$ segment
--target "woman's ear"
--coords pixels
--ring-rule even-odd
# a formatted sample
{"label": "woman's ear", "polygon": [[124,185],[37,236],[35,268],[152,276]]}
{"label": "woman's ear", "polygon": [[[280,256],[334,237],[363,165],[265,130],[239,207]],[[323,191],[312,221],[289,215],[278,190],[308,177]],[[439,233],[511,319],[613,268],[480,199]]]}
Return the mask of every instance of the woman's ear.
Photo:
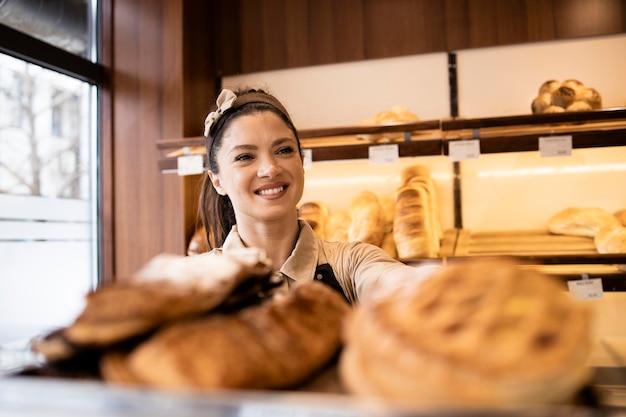
{"label": "woman's ear", "polygon": [[226,193],[221,185],[221,183],[218,175],[216,175],[211,171],[207,171],[207,173],[211,182],[217,193],[223,196],[227,195],[226,194]]}

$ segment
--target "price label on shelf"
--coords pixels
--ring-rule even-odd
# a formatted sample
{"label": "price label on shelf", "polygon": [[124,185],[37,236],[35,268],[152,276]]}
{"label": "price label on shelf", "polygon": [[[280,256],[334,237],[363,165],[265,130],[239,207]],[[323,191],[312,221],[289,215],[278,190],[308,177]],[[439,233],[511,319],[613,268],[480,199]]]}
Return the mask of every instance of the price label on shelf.
{"label": "price label on shelf", "polygon": [[545,157],[570,156],[572,152],[572,135],[562,135],[564,136],[559,136],[539,137],[539,147],[540,157]]}
{"label": "price label on shelf", "polygon": [[308,148],[310,149],[304,149],[302,150],[303,154],[303,161],[304,169],[308,169],[312,168],[313,160],[313,156],[312,149]]}
{"label": "price label on shelf", "polygon": [[399,157],[399,148],[397,144],[388,144],[390,145],[385,145],[369,146],[368,151],[369,161],[371,165],[389,164],[393,164],[398,163]]}
{"label": "price label on shelf", "polygon": [[595,279],[590,279],[572,280],[568,281],[568,288],[573,299],[579,300],[596,299],[603,299],[603,291],[602,282],[601,278],[593,278]]}
{"label": "price label on shelf", "polygon": [[473,159],[478,159],[480,155],[480,141],[477,139],[471,139],[467,140],[463,140],[453,141],[449,142],[449,156],[452,161],[459,161]]}
{"label": "price label on shelf", "polygon": [[195,175],[203,173],[204,169],[203,165],[204,161],[203,155],[185,155],[177,158],[177,172],[179,176]]}

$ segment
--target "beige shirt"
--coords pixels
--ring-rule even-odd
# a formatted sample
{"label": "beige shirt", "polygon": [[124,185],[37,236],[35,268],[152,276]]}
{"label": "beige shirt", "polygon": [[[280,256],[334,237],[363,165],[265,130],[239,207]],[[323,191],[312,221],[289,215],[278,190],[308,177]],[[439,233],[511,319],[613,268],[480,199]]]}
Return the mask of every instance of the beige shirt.
{"label": "beige shirt", "polygon": [[[397,284],[404,281],[422,281],[440,266],[431,264],[419,266],[410,266],[398,261],[391,257],[383,250],[373,245],[360,242],[331,242],[325,241],[316,236],[309,224],[304,221],[299,220],[300,233],[294,249],[292,253],[280,269],[290,286],[299,281],[315,279],[316,266],[328,263],[332,269],[349,302],[353,304],[361,300],[375,289]],[[232,250],[237,250],[245,247],[237,231],[238,227],[234,226],[221,249],[213,249],[211,253],[227,253]]]}

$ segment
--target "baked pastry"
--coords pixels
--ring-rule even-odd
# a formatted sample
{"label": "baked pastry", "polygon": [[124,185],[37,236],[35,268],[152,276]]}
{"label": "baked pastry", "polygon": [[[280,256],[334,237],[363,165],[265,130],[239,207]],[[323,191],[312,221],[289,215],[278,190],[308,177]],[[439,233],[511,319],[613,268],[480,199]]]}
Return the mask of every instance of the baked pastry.
{"label": "baked pastry", "polygon": [[554,113],[560,113],[565,112],[565,109],[562,107],[554,105],[551,105],[545,109],[543,113],[547,114]]}
{"label": "baked pastry", "polygon": [[594,243],[598,252],[602,254],[621,254],[626,253],[626,227],[613,227],[609,226],[600,229],[594,238]]}
{"label": "baked pastry", "polygon": [[552,94],[548,92],[539,94],[532,102],[531,105],[531,109],[533,114],[539,114],[544,113],[547,108],[551,106],[552,102]]}
{"label": "baked pastry", "polygon": [[585,88],[579,95],[579,99],[589,104],[592,109],[595,110],[602,108],[602,100],[600,95],[598,91],[593,88]]}
{"label": "baked pastry", "polygon": [[247,308],[232,314],[216,314],[203,318],[175,323],[163,329],[133,350],[125,359],[123,364],[113,363],[112,379],[120,375],[127,380],[135,380],[151,386],[175,389],[208,388],[268,389],[289,387],[304,381],[326,365],[336,355],[341,343],[342,321],[350,307],[337,292],[325,284],[315,281],[309,281],[295,287],[284,295],[273,298],[260,305]]}
{"label": "baked pastry", "polygon": [[561,82],[556,80],[548,80],[543,83],[540,87],[539,91],[539,95],[545,94],[546,93],[550,94],[556,90],[561,86]]}
{"label": "baked pastry", "polygon": [[[419,121],[419,117],[414,113],[409,110],[405,105],[393,105],[390,109],[379,112],[370,118],[359,121],[359,125],[366,126],[380,126],[414,122]],[[357,135],[357,139],[370,141],[371,142],[389,142],[403,137],[403,132],[389,132],[391,133],[375,134],[361,134]]]}
{"label": "baked pastry", "polygon": [[573,88],[561,85],[563,86],[560,87],[552,93],[552,97],[551,101],[552,105],[558,106],[564,108],[564,109],[571,105],[576,100],[577,96],[576,92]]}
{"label": "baked pastry", "polygon": [[317,236],[321,238],[325,237],[326,224],[329,216],[330,210],[326,203],[319,201],[313,201],[311,202],[305,202],[299,206],[298,211],[299,218],[306,221],[310,225]]}
{"label": "baked pastry", "polygon": [[329,241],[335,241],[346,242],[349,240],[348,233],[349,227],[350,229],[351,220],[350,216],[348,212],[344,210],[333,210],[330,214],[327,222],[325,239]]}
{"label": "baked pastry", "polygon": [[575,302],[564,292],[561,284],[536,270],[516,267],[511,261],[494,259],[476,259],[444,268],[419,285],[408,283],[391,292],[356,307],[346,321],[344,333],[344,348],[340,356],[339,371],[342,382],[348,391],[358,396],[379,397],[412,404],[450,407],[470,405],[510,407],[540,403],[556,403],[568,401],[588,380],[590,373],[587,361],[591,346],[591,316],[585,305]]}
{"label": "baked pastry", "polygon": [[427,257],[436,257],[439,252],[439,242],[437,238],[437,233],[433,225],[433,213],[429,193],[424,186],[410,182],[396,190],[396,216],[394,221],[393,234],[398,257],[404,259]]}
{"label": "baked pastry", "polygon": [[351,221],[348,231],[348,241],[359,241],[372,244],[379,247],[381,246],[385,232],[385,214],[376,194],[369,191],[362,191],[353,198],[350,205],[349,213]]}
{"label": "baked pastry", "polygon": [[208,312],[224,304],[241,286],[245,282],[250,288],[252,283],[263,285],[272,279],[269,261],[261,251],[249,249],[232,256],[204,256],[182,257],[164,254],[156,256],[130,279],[105,285],[87,295],[85,307],[72,324],[63,330],[63,336],[72,344],[78,346],[97,347],[108,346],[148,332],[169,321]]}
{"label": "baked pastry", "polygon": [[566,108],[566,111],[590,111],[593,109],[592,108],[589,103],[585,101],[579,100],[574,102]]}
{"label": "baked pastry", "polygon": [[417,177],[420,178],[430,178],[430,170],[427,166],[421,165],[415,164],[417,165],[411,165],[406,167],[402,169],[401,174],[401,185],[404,185],[410,180]]}
{"label": "baked pastry", "polygon": [[600,208],[594,207],[569,207],[553,215],[548,221],[547,225],[549,232],[554,234],[580,236],[594,237],[602,227],[606,227],[615,228],[621,226],[616,217],[612,214]]}
{"label": "baked pastry", "polygon": [[619,220],[622,225],[626,227],[626,209],[620,209],[614,213],[614,216]]}

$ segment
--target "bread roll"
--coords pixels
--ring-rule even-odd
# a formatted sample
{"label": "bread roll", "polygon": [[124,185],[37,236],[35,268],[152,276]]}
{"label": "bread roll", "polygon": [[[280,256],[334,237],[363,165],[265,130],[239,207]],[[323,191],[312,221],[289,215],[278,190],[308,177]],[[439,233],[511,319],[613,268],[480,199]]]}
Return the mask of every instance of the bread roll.
{"label": "bread roll", "polygon": [[362,191],[351,201],[349,213],[351,221],[348,233],[348,241],[359,241],[372,244],[379,247],[381,246],[385,232],[385,214],[376,194],[368,191]]}
{"label": "bread roll", "polygon": [[616,217],[610,213],[600,208],[592,207],[569,207],[553,215],[548,221],[548,230],[554,234],[578,236],[594,237],[602,227],[606,227],[615,228],[621,226]]}
{"label": "bread roll", "polygon": [[558,113],[565,112],[565,109],[562,107],[555,105],[551,105],[545,109],[544,112],[545,114]]}
{"label": "bread roll", "polygon": [[594,238],[594,243],[598,252],[602,254],[621,254],[626,253],[626,227],[614,227],[608,226],[600,229]]}
{"label": "bread roll", "polygon": [[622,225],[622,226],[626,227],[626,209],[620,209],[614,213],[614,216],[619,220]]}
{"label": "bread roll", "polygon": [[249,389],[269,389],[290,387],[307,379],[327,364],[339,350],[342,323],[349,307],[339,293],[322,283],[315,281],[309,281],[295,287],[284,295],[257,306],[251,307],[230,315],[215,315],[189,321],[178,322],[160,331],[130,353],[126,360],[127,368],[136,380],[150,386],[174,389],[200,388],[205,389],[226,388]]}
{"label": "bread roll", "polygon": [[299,218],[306,221],[310,225],[317,236],[321,238],[325,238],[327,221],[329,216],[330,210],[326,203],[319,201],[313,202],[306,202],[300,205],[298,209],[298,214]]}
{"label": "bread roll", "polygon": [[329,216],[326,227],[326,235],[325,239],[329,241],[335,241],[346,242],[349,240],[348,235],[348,231],[350,227],[351,221],[350,215],[347,211],[343,210],[332,210]]}
{"label": "bread roll", "polygon": [[551,101],[552,105],[564,108],[564,109],[571,105],[577,98],[577,93],[572,87],[562,86],[552,93]]}
{"label": "bread roll", "polygon": [[566,111],[575,111],[573,112],[580,111],[590,111],[593,109],[592,108],[587,102],[579,100],[574,102],[569,106],[566,109]]}
{"label": "bread roll", "polygon": [[382,295],[372,302],[359,305],[347,319],[344,332],[344,348],[341,354],[339,368],[341,380],[348,391],[357,396],[379,397],[421,406],[427,405],[449,407],[475,405],[501,407],[527,406],[531,404],[567,402],[589,380],[590,372],[587,361],[591,347],[590,313],[585,306],[574,301],[564,292],[561,284],[535,270],[519,268],[508,261],[478,259],[444,268],[419,285],[405,285],[389,295]]}
{"label": "bread roll", "polygon": [[552,94],[547,92],[539,95],[532,101],[531,105],[531,109],[533,114],[539,114],[544,113],[547,108],[551,106],[552,102]]}
{"label": "bread roll", "polygon": [[550,94],[557,90],[561,85],[561,82],[556,80],[548,80],[541,85],[539,91],[539,95],[546,94]]}
{"label": "bread roll", "polygon": [[589,104],[593,110],[602,109],[602,101],[601,96],[598,91],[593,88],[585,88],[579,95],[579,99]]}

